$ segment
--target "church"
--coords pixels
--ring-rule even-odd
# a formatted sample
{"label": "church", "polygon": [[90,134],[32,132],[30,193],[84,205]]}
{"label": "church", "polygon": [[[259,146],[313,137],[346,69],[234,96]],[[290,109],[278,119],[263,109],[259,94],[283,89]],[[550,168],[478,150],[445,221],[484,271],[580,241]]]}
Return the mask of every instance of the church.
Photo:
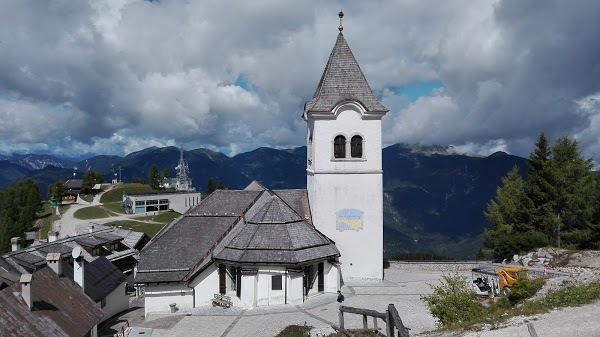
{"label": "church", "polygon": [[374,95],[343,35],[340,15],[339,33],[313,98],[305,104],[302,117],[307,124],[307,190],[270,190],[254,181],[243,190],[218,190],[161,230],[141,252],[135,278],[135,284],[145,292],[145,313],[168,311],[172,308],[188,311],[195,307],[214,304],[216,298],[225,298],[229,305],[247,308],[278,304],[301,304],[309,297],[324,293],[335,293],[348,280],[383,280],[383,212],[381,120],[388,111]]}

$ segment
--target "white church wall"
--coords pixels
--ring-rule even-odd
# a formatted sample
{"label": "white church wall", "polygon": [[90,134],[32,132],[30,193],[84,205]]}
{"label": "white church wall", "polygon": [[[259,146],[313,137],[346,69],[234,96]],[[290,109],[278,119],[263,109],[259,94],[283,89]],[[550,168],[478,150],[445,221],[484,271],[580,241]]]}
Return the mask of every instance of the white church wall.
{"label": "white church wall", "polygon": [[214,294],[219,292],[219,283],[218,268],[213,264],[212,264],[199,274],[197,277],[193,279],[189,286],[194,289],[195,295],[195,306],[210,305],[214,296]]}
{"label": "white church wall", "polygon": [[[285,267],[269,267],[259,269],[257,276],[258,277],[257,286],[257,306],[280,304],[285,304],[285,292],[286,286]],[[281,290],[272,290],[272,276],[277,275],[282,277],[282,285]]]}
{"label": "white church wall", "polygon": [[325,292],[333,293],[337,292],[340,288],[340,275],[338,267],[329,263],[325,263],[324,269],[325,275]]}
{"label": "white church wall", "polygon": [[126,286],[126,282],[123,282],[115,289],[105,298],[105,306],[101,308],[104,315],[101,321],[102,322],[116,314],[123,311],[129,309],[129,296],[127,296],[125,290]]}
{"label": "white church wall", "polygon": [[287,287],[288,291],[287,298],[287,304],[298,305],[303,303],[303,274],[299,273],[288,273],[287,282]]}
{"label": "white church wall", "polygon": [[242,275],[241,280],[241,303],[244,308],[252,308],[256,306],[257,292],[257,275]]}
{"label": "white church wall", "polygon": [[168,284],[164,285],[147,285],[145,288],[145,315],[155,312],[170,312],[170,304],[175,303],[179,312],[185,312],[191,310],[194,305],[194,296],[193,289],[189,288],[184,284]]}

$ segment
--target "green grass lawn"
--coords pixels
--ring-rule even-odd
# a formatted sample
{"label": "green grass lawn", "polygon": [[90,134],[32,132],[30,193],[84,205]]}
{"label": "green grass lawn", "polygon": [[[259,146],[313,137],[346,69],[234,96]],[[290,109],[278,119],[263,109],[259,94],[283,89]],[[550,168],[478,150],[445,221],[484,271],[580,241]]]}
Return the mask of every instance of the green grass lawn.
{"label": "green grass lawn", "polygon": [[90,194],[80,194],[79,197],[85,201],[92,203],[91,202],[93,201],[94,195]]}
{"label": "green grass lawn", "polygon": [[92,207],[88,207],[80,209],[76,211],[75,210],[74,216],[76,219],[85,220],[104,218],[110,217],[110,214],[101,206],[90,206]]}
{"label": "green grass lawn", "polygon": [[[59,219],[55,212],[55,208],[48,204],[43,204],[43,211],[39,212],[35,221],[34,228],[40,228],[41,234],[41,239],[46,239],[48,233],[51,229],[53,222]],[[69,207],[69,205],[60,205],[59,208],[61,214],[65,212]]]}
{"label": "green grass lawn", "polygon": [[135,219],[140,220],[147,220],[164,223],[169,223],[180,216],[181,214],[178,213],[173,211],[169,211],[167,212],[163,212],[157,215],[153,215],[140,217],[136,217]]}
{"label": "green grass lawn", "polygon": [[116,221],[105,224],[111,226],[122,226],[125,230],[130,228],[135,231],[140,231],[145,233],[152,238],[166,225],[162,223],[160,224],[153,224],[145,223],[129,220],[124,220],[120,221]]}
{"label": "green grass lawn", "polygon": [[119,202],[111,202],[103,204],[103,207],[107,210],[115,213],[122,214],[126,214],[125,210],[121,205],[121,201],[117,201]]}
{"label": "green grass lawn", "polygon": [[112,189],[103,194],[100,200],[101,203],[117,202],[121,202],[122,200],[123,193],[138,194],[155,194],[160,193],[166,190],[157,190],[153,189],[148,185],[136,183],[127,184],[117,185]]}

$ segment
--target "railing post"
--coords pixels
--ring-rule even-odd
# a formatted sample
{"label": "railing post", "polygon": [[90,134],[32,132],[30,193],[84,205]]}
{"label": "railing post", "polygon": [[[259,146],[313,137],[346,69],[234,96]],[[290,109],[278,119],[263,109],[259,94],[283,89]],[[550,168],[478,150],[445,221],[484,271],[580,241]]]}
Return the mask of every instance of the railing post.
{"label": "railing post", "polygon": [[364,329],[368,329],[367,317],[368,316],[363,314],[363,327]]}
{"label": "railing post", "polygon": [[394,335],[394,324],[393,319],[389,310],[386,310],[386,324],[387,336],[389,337],[393,337]]}
{"label": "railing post", "polygon": [[344,319],[343,312],[340,307],[339,312],[339,325],[341,329],[344,329]]}
{"label": "railing post", "polygon": [[377,317],[373,316],[373,320],[374,330],[378,330],[378,328]]}

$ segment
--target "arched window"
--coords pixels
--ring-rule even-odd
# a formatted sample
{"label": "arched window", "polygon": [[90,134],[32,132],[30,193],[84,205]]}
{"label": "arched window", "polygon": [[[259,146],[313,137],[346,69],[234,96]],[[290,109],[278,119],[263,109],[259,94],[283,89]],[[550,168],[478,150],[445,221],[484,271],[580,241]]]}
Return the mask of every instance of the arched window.
{"label": "arched window", "polygon": [[362,158],[363,153],[362,148],[362,144],[363,140],[361,136],[356,135],[351,138],[351,157],[354,158]]}
{"label": "arched window", "polygon": [[339,135],[334,138],[334,158],[345,158],[346,156],[346,139],[343,135]]}

